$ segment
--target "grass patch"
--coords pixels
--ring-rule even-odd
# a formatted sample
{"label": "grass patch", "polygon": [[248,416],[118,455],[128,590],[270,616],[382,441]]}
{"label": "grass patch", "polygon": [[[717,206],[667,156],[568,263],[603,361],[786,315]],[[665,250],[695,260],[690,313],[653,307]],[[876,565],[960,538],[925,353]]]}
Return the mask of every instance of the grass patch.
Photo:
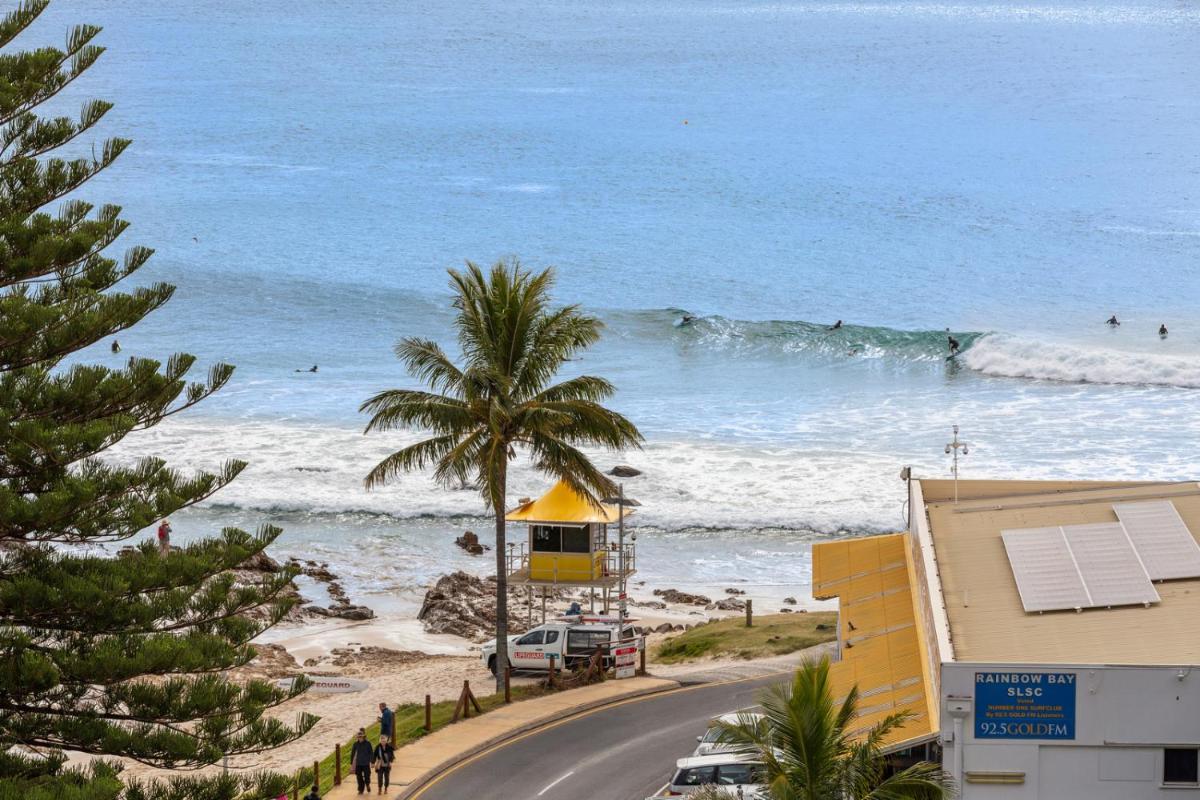
{"label": "grass patch", "polygon": [[755,616],[753,628],[747,628],[743,617],[732,617],[704,624],[674,636],[661,643],[655,652],[657,663],[674,664],[709,657],[735,657],[747,659],[787,654],[833,640],[836,636],[836,612],[811,612]]}
{"label": "grass patch", "polygon": [[[394,708],[396,728],[396,741],[392,743],[398,748],[428,735],[424,729],[424,703],[406,703]],[[456,703],[455,699],[433,703],[431,709],[431,717],[433,732],[450,725]],[[332,789],[334,774],[334,753],[331,749],[324,758],[319,760],[320,792],[323,796]],[[341,745],[341,770],[343,784],[354,781],[354,773],[350,766],[350,748],[357,734],[357,729],[349,731],[349,738]],[[540,685],[514,686],[510,689],[513,702],[545,695],[551,691]],[[310,766],[299,771],[296,775],[297,796],[302,797],[309,792],[313,783],[313,771]],[[476,697],[484,714],[504,705],[502,693]],[[380,726],[377,721],[365,727],[368,739],[373,747],[378,743]],[[472,706],[470,715],[475,718],[476,712]],[[403,756],[398,753],[397,760]]]}

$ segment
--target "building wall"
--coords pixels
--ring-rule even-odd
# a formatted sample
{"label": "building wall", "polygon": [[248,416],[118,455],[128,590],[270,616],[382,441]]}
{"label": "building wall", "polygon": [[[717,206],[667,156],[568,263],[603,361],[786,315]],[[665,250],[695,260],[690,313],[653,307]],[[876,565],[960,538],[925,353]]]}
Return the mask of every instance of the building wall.
{"label": "building wall", "polygon": [[[1141,800],[1145,798],[1200,799],[1200,786],[1163,786],[1163,747],[1200,747],[1200,667],[1137,667],[947,663],[942,665],[941,727],[945,769],[953,773],[957,765],[955,750],[962,749],[962,800]],[[960,711],[962,730],[961,741],[955,741],[955,715],[952,708]],[[980,683],[979,675],[997,677],[992,686]],[[1061,738],[1032,738],[1047,730]],[[1072,676],[1070,693],[1064,688],[1065,676]],[[1065,708],[1068,697],[1074,704],[1073,714]],[[1044,695],[1030,697],[1044,686]],[[1133,630],[1114,635],[1138,635]]]}

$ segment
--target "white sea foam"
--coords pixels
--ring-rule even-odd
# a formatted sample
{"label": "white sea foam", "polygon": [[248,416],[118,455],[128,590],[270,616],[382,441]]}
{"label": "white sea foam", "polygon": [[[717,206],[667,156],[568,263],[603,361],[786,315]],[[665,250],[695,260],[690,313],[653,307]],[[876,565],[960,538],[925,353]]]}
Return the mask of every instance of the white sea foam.
{"label": "white sea foam", "polygon": [[[891,530],[901,522],[895,459],[891,457],[802,450],[796,446],[774,448],[701,442],[651,442],[644,451],[622,455],[596,454],[599,464],[628,463],[645,471],[629,488],[643,504],[639,520],[666,530],[717,528],[789,528],[832,532],[850,527],[859,530]],[[478,492],[446,489],[436,486],[427,474],[408,474],[393,485],[367,492],[362,479],[382,457],[417,438],[410,434],[364,436],[358,430],[337,426],[248,421],[224,424],[195,420],[175,420],[128,439],[116,452],[120,458],[158,454],[182,469],[210,469],[231,457],[242,457],[252,463],[240,478],[213,498],[210,505],[278,512],[337,514],[361,512],[404,518],[478,516],[487,513]],[[535,496],[547,488],[547,479],[518,459],[510,479],[510,497]]]}
{"label": "white sea foam", "polygon": [[1200,388],[1200,358],[1190,356],[1094,348],[1073,344],[1029,339],[1016,336],[994,334],[980,338],[965,352],[963,359],[968,367],[986,375],[1083,383],[1171,386],[1189,388]]}

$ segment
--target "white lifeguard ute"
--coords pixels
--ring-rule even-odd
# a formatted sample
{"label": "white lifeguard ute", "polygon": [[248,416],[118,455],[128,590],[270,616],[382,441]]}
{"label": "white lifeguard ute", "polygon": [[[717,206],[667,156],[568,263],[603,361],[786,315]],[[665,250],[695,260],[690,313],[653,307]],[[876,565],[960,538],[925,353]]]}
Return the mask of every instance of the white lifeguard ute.
{"label": "white lifeguard ute", "polygon": [[[549,670],[552,655],[557,667],[569,669],[593,656],[598,648],[602,649],[605,669],[614,665],[614,649],[632,647],[640,651],[645,643],[630,623],[634,621],[627,617],[622,632],[618,616],[583,613],[563,616],[538,626],[523,634],[508,637],[509,659],[513,670]],[[481,661],[492,673],[496,671],[495,642],[482,645]]]}

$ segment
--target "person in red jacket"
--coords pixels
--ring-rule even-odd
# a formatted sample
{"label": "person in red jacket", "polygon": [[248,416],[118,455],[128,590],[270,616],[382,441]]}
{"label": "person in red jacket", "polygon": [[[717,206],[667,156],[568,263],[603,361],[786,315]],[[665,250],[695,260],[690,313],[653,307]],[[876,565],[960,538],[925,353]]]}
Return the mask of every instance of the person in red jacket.
{"label": "person in red jacket", "polygon": [[164,558],[169,554],[170,548],[170,534],[172,530],[168,519],[163,519],[158,529],[157,534],[158,546],[161,554]]}

